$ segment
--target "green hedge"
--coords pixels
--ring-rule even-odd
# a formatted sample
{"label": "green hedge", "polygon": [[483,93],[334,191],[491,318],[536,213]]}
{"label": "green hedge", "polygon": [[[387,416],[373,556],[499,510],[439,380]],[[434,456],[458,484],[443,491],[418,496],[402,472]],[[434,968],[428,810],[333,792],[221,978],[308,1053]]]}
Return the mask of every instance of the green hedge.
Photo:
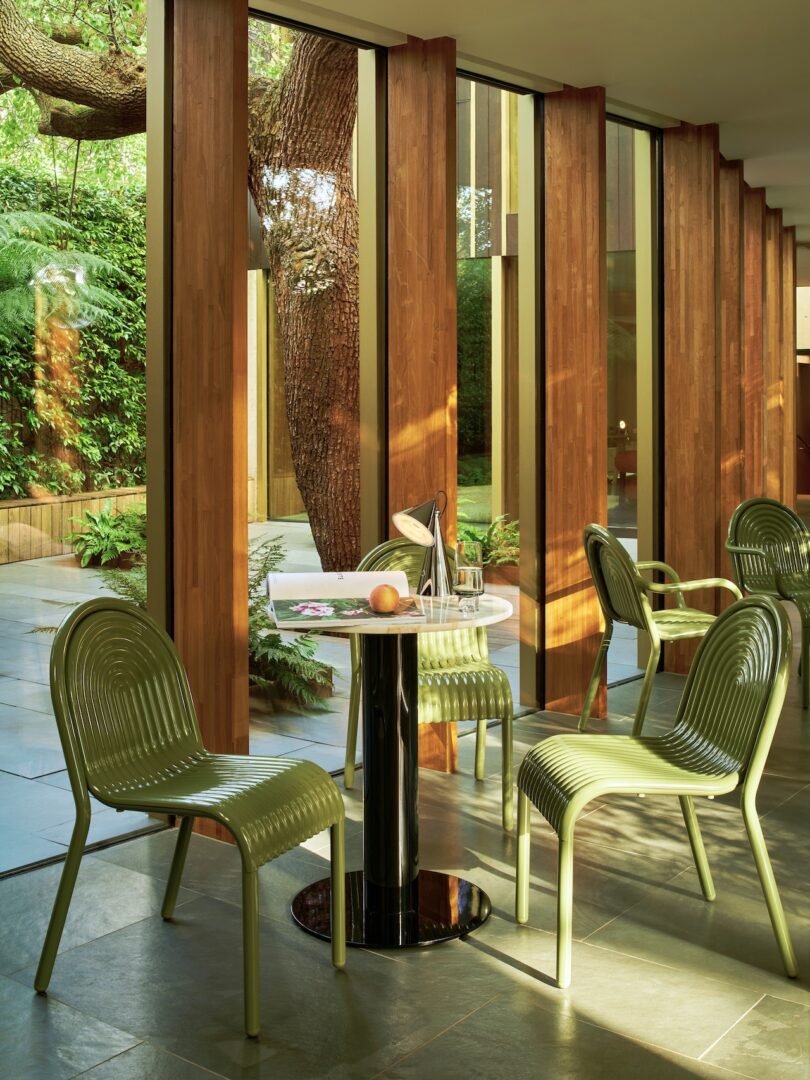
{"label": "green hedge", "polygon": [[[79,234],[72,247],[101,256],[125,273],[121,279],[104,284],[131,303],[106,311],[80,332],[79,354],[76,359],[77,393],[70,405],[75,427],[66,461],[47,452],[48,444],[58,439],[48,419],[41,416],[36,408],[33,342],[20,343],[0,334],[0,499],[21,498],[43,489],[55,494],[135,486],[145,483],[145,187],[135,183],[115,196],[99,188],[78,187],[69,220]],[[6,167],[0,169],[0,212],[12,210],[46,211],[64,219],[68,217],[69,185],[61,184],[57,192],[52,181]]]}

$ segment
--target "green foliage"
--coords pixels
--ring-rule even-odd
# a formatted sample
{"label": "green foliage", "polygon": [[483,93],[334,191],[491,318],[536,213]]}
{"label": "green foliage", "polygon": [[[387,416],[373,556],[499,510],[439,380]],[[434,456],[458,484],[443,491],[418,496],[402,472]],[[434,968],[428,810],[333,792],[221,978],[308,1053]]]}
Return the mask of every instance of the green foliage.
{"label": "green foliage", "polygon": [[459,457],[457,465],[458,469],[458,487],[470,487],[485,486],[491,483],[492,473],[492,463],[490,454],[481,455],[467,455]]}
{"label": "green foliage", "polygon": [[143,556],[146,550],[146,511],[143,505],[132,506],[119,511],[112,508],[111,500],[107,500],[102,510],[97,512],[87,510],[82,518],[70,518],[82,528],[62,537],[63,542],[72,545],[82,567],[90,565],[103,565],[117,561],[120,557],[128,555]]}
{"label": "green foliage", "polygon": [[147,603],[147,567],[145,556],[141,561],[135,564],[129,569],[103,569],[102,574],[105,585],[123,599],[128,600],[146,611]]}
{"label": "green foliage", "polygon": [[492,318],[491,259],[460,259],[457,265],[458,342],[457,348],[458,366],[458,451],[460,457],[484,454],[489,450],[491,425],[491,327]]}
{"label": "green foliage", "polygon": [[459,514],[458,539],[482,543],[483,565],[518,565],[520,552],[519,522],[510,520],[508,515],[500,515],[486,529],[482,529],[468,522]]}
{"label": "green foliage", "polygon": [[277,630],[269,614],[265,585],[266,574],[278,570],[284,558],[284,550],[279,536],[252,545],[249,552],[248,613],[249,676],[251,684],[266,690],[272,695],[277,695],[310,707],[320,707],[322,703],[316,691],[317,687],[331,688],[333,670],[315,657],[316,643],[311,633],[285,639]]}
{"label": "green foliage", "polygon": [[[77,188],[73,198],[73,220],[68,224],[57,216],[70,197],[64,185],[56,189],[48,179],[0,167],[0,217],[5,223],[5,239],[0,234],[0,499],[25,497],[42,490],[55,494],[141,485],[145,480],[145,188],[136,182],[119,195],[99,188]],[[79,327],[77,356],[71,358],[74,394],[65,404],[72,420],[66,436],[38,406],[37,393],[49,390],[34,362],[32,276],[24,283],[26,260],[32,268],[37,261],[73,274],[72,316]],[[65,288],[57,289],[56,272],[51,287],[54,305],[65,302]],[[75,270],[78,266],[85,279],[80,291],[75,289]],[[62,455],[49,449],[56,441],[68,451]]]}

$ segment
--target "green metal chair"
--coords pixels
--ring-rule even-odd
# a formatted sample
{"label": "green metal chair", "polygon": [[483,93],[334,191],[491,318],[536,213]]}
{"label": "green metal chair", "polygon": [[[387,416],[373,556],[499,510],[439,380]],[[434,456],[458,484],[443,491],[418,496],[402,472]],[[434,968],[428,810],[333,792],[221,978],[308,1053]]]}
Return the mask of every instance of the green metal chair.
{"label": "green metal chair", "polygon": [[[486,720],[500,719],[502,724],[502,819],[504,829],[512,829],[514,822],[512,760],[512,735],[513,705],[509,679],[503,671],[489,662],[487,634],[485,627],[420,634],[418,642],[419,672],[418,719],[420,724],[468,720],[476,720],[475,779],[484,779]],[[396,538],[383,543],[366,555],[357,568],[361,571],[403,570],[406,574],[411,588],[416,589],[426,550],[404,538]],[[357,635],[351,635],[351,682],[344,780],[347,790],[353,786],[361,684],[361,651]],[[447,548],[448,560],[452,563],[455,553]]]}
{"label": "green metal chair", "polygon": [[539,810],[558,834],[557,985],[570,985],[573,899],[573,839],[576,820],[588,803],[612,794],[673,795],[679,798],[703,894],[708,902],[716,895],[693,803],[695,796],[719,796],[742,784],[742,814],[784,967],[789,978],[797,975],[796,959],[756,809],[757,791],[784,699],[789,668],[791,634],[784,610],[768,597],[749,597],[734,604],[719,616],[700,644],[685,687],[673,730],[661,737],[612,736],[571,734],[556,735],[536,745],[522,762],[518,776],[518,820],[516,918],[519,924],[528,920],[531,803]]}
{"label": "green metal chair", "polygon": [[810,531],[795,511],[782,503],[769,498],[759,497],[747,500],[736,508],[729,522],[726,546],[731,558],[736,580],[741,588],[752,595],[766,595],[794,602],[800,615],[802,634],[800,663],[802,708],[810,708]]}
{"label": "green metal chair", "polygon": [[[672,566],[659,561],[633,562],[626,550],[609,530],[597,524],[588,524],[584,531],[584,544],[591,573],[605,621],[605,631],[598,651],[579,722],[579,729],[585,732],[599,685],[615,623],[627,624],[645,632],[649,637],[650,649],[632,734],[639,735],[642,729],[659,660],[662,642],[701,638],[708,632],[717,616],[687,606],[683,594],[688,591],[711,588],[725,588],[732,592],[737,600],[742,595],[733,582],[720,578],[709,578],[682,582]],[[649,598],[650,594],[674,595],[676,607],[653,611]],[[641,570],[658,571],[672,579],[671,583],[659,584],[649,581],[641,574]]]}
{"label": "green metal chair", "polygon": [[76,807],[76,821],[34,983],[38,993],[47,991],[92,817],[88,793],[112,808],[177,815],[181,822],[162,908],[164,919],[172,917],[195,816],[216,820],[233,834],[242,859],[245,1026],[248,1036],[259,1034],[259,970],[258,867],[328,827],[331,831],[332,961],[337,968],[345,964],[344,805],[337,785],[322,768],[305,760],[213,754],[204,749],[183,664],[169,636],[139,608],[120,600],[103,598],[85,603],[69,614],[54,637],[50,677],[54,709]]}

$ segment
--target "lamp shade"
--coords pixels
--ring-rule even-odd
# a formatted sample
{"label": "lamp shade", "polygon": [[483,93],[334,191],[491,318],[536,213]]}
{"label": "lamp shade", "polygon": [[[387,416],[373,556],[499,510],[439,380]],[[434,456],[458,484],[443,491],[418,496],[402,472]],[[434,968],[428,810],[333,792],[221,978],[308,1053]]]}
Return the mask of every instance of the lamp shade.
{"label": "lamp shade", "polygon": [[430,547],[434,545],[435,539],[433,528],[434,519],[436,514],[436,499],[431,499],[413,507],[392,514],[392,522],[399,532],[408,539],[417,544],[424,547]]}

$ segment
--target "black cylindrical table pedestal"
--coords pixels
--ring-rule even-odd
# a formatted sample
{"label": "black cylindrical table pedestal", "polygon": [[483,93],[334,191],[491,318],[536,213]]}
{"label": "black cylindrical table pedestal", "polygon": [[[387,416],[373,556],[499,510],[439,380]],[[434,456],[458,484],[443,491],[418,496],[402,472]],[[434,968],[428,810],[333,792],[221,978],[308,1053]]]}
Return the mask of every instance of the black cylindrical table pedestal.
{"label": "black cylindrical table pedestal", "polygon": [[[363,870],[347,873],[347,943],[388,949],[423,945],[462,936],[482,924],[492,911],[488,896],[469,881],[437,872],[420,870],[418,851],[418,706],[417,633],[364,634],[362,638],[364,837]],[[303,928],[320,937],[330,937],[330,883],[328,878],[307,887],[293,899],[292,915]]]}

